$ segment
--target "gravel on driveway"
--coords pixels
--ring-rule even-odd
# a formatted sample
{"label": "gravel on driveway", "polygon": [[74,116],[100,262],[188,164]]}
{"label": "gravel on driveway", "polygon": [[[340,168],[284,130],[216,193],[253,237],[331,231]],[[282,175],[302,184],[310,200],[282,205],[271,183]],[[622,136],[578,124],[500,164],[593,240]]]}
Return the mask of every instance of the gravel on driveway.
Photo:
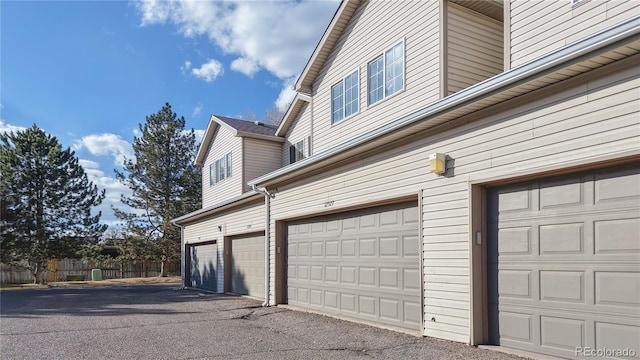
{"label": "gravel on driveway", "polygon": [[314,314],[275,307],[261,307],[261,302],[249,298],[207,293],[191,290],[180,290],[178,284],[146,284],[97,287],[33,289],[0,292],[0,356],[3,360],[14,359],[284,359],[519,359],[518,357],[449,341],[413,336]]}

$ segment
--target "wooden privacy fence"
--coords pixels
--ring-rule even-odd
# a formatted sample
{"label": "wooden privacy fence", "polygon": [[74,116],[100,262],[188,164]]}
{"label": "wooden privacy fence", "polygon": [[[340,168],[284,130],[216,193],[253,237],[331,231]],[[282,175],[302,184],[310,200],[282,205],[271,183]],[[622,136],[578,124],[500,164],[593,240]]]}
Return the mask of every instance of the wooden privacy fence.
{"label": "wooden privacy fence", "polygon": [[[91,280],[91,273],[93,269],[101,269],[102,275],[102,279],[110,279],[144,277],[154,277],[160,274],[161,265],[160,261],[153,260],[131,261],[122,261],[110,260],[98,262],[82,260],[83,259],[50,259],[47,264],[46,281],[50,282],[80,280]],[[0,283],[26,283],[33,282],[33,277],[30,271],[9,265],[2,264],[0,268]],[[180,263],[177,261],[165,263],[165,269],[168,276],[180,276]]]}
{"label": "wooden privacy fence", "polygon": [[[161,265],[160,261],[153,260],[131,261],[121,261],[111,260],[95,262],[78,259],[53,259],[48,262],[47,282],[74,280],[85,278],[83,280],[91,280],[91,273],[92,269],[101,269],[103,279],[131,278],[138,277],[152,277],[160,275]],[[179,262],[172,263],[166,262],[166,273],[170,276],[180,275],[180,267]]]}
{"label": "wooden privacy fence", "polygon": [[0,283],[5,284],[17,284],[28,283],[33,282],[33,277],[30,271],[22,268],[10,265],[4,264],[0,264]]}

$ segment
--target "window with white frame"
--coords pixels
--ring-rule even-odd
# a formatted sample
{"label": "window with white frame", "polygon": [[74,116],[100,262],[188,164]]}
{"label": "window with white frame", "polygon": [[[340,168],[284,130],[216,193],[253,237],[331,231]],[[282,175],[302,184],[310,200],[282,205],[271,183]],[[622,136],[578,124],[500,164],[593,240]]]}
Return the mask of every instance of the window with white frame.
{"label": "window with white frame", "polygon": [[223,180],[232,176],[232,153],[229,153],[219,159],[217,159],[214,163],[210,164],[209,173],[210,171],[210,185],[213,185]]}
{"label": "window with white frame", "polygon": [[232,176],[232,155],[233,154],[229,153],[225,156],[226,172],[226,177],[228,178]]}
{"label": "window with white frame", "polygon": [[378,57],[369,63],[367,68],[368,74],[368,83],[367,87],[368,91],[368,105],[371,105],[403,89],[404,89],[404,63],[405,59],[404,52],[404,39],[387,50]]}
{"label": "window with white frame", "polygon": [[357,70],[341,80],[339,83],[332,86],[331,90],[332,122],[334,124],[358,112],[359,102],[359,71]]}
{"label": "window with white frame", "polygon": [[290,155],[289,163],[292,164],[305,158],[304,154],[305,140],[303,139],[289,146],[289,157]]}

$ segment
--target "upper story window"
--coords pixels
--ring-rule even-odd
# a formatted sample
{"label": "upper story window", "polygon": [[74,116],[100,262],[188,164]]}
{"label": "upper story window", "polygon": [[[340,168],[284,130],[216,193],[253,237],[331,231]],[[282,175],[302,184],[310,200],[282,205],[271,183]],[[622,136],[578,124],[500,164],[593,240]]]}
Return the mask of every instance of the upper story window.
{"label": "upper story window", "polygon": [[290,145],[289,150],[289,158],[290,156],[289,163],[291,164],[295,163],[297,161],[304,159],[305,155],[304,157],[305,140],[303,139],[294,144]]}
{"label": "upper story window", "polygon": [[371,105],[403,89],[404,89],[404,63],[405,59],[404,52],[404,40],[393,46],[368,64],[368,105]]}
{"label": "upper story window", "polygon": [[332,124],[336,123],[358,112],[359,100],[359,71],[356,70],[331,88]]}
{"label": "upper story window", "polygon": [[213,185],[223,180],[232,176],[232,153],[229,153],[224,156],[218,159],[210,165],[210,185]]}

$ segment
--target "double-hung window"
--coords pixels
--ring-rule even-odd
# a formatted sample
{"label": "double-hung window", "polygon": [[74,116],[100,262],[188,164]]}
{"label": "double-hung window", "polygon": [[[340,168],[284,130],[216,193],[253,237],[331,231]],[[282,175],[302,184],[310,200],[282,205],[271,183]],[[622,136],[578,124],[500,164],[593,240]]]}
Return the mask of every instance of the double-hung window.
{"label": "double-hung window", "polygon": [[359,71],[357,70],[343,78],[339,83],[338,83],[331,87],[332,124],[336,123],[358,112],[359,102]]}
{"label": "double-hung window", "polygon": [[289,158],[290,156],[289,163],[291,164],[295,163],[297,161],[304,159],[304,151],[305,143],[304,139],[303,139],[294,144],[290,145],[289,150]]}
{"label": "double-hung window", "polygon": [[232,153],[229,153],[224,156],[218,159],[213,163],[211,164],[209,170],[210,174],[210,186],[232,176]]}
{"label": "double-hung window", "polygon": [[404,89],[404,63],[405,59],[404,52],[404,41],[400,41],[368,64],[367,70],[368,72],[368,105],[371,105],[403,89]]}

